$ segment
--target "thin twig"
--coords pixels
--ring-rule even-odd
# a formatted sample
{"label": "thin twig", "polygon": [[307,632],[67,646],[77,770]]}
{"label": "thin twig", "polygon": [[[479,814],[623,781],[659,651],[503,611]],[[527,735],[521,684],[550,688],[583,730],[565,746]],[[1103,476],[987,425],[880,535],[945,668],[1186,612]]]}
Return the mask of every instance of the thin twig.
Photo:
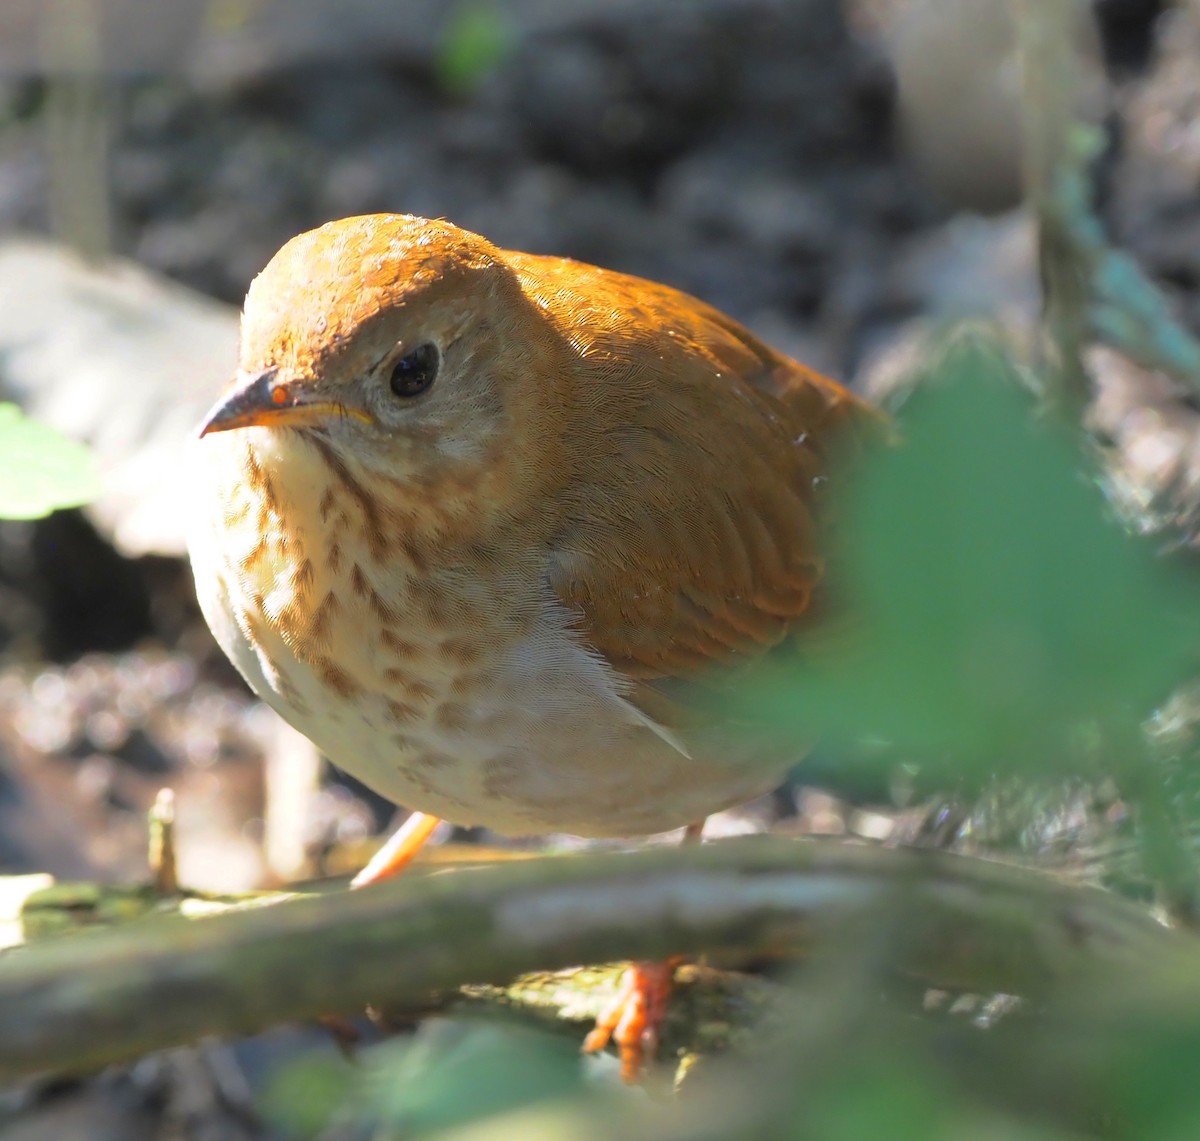
{"label": "thin twig", "polygon": [[1018,0],[1016,5],[1022,84],[1022,127],[1027,195],[1037,220],[1045,322],[1055,356],[1045,369],[1047,403],[1074,424],[1087,398],[1088,383],[1082,357],[1087,333],[1088,269],[1076,252],[1062,207],[1061,185],[1078,175],[1081,158],[1070,145],[1078,95],[1076,44],[1078,20],[1075,0]]}
{"label": "thin twig", "polygon": [[1168,302],[1131,256],[1111,246],[1093,204],[1091,168],[1103,145],[1102,132],[1079,121],[1078,53],[1073,32],[1079,5],[1073,0],[1015,0],[1021,48],[1023,128],[1027,191],[1038,221],[1041,269],[1046,297],[1046,321],[1057,359],[1056,388],[1050,394],[1052,403],[1076,407],[1088,394],[1080,352],[1089,337],[1112,346],[1145,367],[1162,370],[1200,392],[1200,341],[1174,317]]}
{"label": "thin twig", "polygon": [[178,894],[179,890],[175,844],[175,802],[173,789],[163,788],[159,792],[148,816],[149,834],[148,860],[154,892],[160,897],[170,897]]}

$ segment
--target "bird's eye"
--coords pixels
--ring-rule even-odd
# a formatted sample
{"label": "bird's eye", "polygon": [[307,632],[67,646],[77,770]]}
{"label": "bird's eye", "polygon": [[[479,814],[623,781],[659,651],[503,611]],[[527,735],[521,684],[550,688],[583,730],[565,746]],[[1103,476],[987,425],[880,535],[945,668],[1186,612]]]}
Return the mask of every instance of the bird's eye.
{"label": "bird's eye", "polygon": [[422,394],[432,386],[438,371],[440,360],[437,347],[429,342],[417,347],[396,362],[392,370],[389,383],[392,393],[401,398],[411,398]]}

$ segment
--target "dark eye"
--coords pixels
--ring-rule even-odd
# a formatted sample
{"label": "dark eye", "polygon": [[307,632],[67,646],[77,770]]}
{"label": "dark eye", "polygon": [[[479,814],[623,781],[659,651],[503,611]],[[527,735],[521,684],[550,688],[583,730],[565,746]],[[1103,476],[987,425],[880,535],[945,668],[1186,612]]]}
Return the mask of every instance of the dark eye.
{"label": "dark eye", "polygon": [[432,386],[437,374],[440,361],[437,347],[429,342],[419,346],[403,357],[394,365],[390,378],[390,388],[395,395],[402,398],[410,398],[422,394]]}

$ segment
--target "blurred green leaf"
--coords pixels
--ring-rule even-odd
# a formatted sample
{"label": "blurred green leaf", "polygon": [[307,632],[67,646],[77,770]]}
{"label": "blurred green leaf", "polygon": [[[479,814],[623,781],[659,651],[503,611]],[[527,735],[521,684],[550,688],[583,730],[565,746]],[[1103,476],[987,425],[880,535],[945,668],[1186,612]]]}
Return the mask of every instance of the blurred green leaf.
{"label": "blurred green leaf", "polygon": [[398,1130],[395,1135],[432,1131],[580,1090],[582,1081],[581,1060],[576,1045],[541,1033],[505,1026],[445,1021],[427,1026],[421,1039],[410,1044],[390,1043],[377,1051],[364,1082],[363,1096],[381,1122]]}
{"label": "blurred green leaf", "polygon": [[267,1088],[260,1108],[264,1118],[292,1135],[304,1138],[316,1136],[330,1124],[351,1103],[361,1077],[357,1068],[344,1058],[321,1054],[302,1058],[291,1062],[274,1074]]}
{"label": "blurred green leaf", "polygon": [[742,701],[790,733],[848,742],[877,736],[927,757],[953,757],[956,774],[972,762],[978,775],[1003,756],[1007,770],[1065,771],[1085,763],[1113,731],[1129,735],[1195,663],[1200,636],[1195,595],[1142,539],[1129,535],[1114,521],[1079,449],[1050,425],[1037,422],[1012,367],[999,352],[976,342],[953,346],[907,404],[900,425],[901,444],[877,452],[853,474],[836,519],[844,537],[837,602],[853,617],[844,648],[817,646],[799,666],[774,670]]}
{"label": "blurred green leaf", "polygon": [[57,509],[81,505],[95,497],[99,489],[99,481],[89,452],[84,446],[63,437],[47,426],[24,417],[15,405],[0,402],[0,518],[33,519],[42,517]]}
{"label": "blurred green leaf", "polygon": [[852,1065],[848,1064],[837,1074],[812,1105],[805,1107],[803,1136],[819,1136],[827,1141],[856,1141],[861,1138],[885,1135],[897,1141],[931,1141],[952,1135],[950,1127],[955,1115],[948,1105],[945,1091],[937,1089],[926,1059],[920,1059],[925,1065],[913,1065],[903,1056],[871,1057],[869,1051]]}
{"label": "blurred green leaf", "polygon": [[514,40],[511,24],[495,5],[484,3],[467,3],[456,9],[444,33],[435,62],[436,73],[443,88],[455,94],[469,93],[504,59],[511,49]]}
{"label": "blurred green leaf", "polygon": [[583,1091],[581,1057],[575,1044],[550,1035],[509,1026],[442,1020],[425,1023],[416,1037],[390,1041],[362,1052],[355,1068],[331,1057],[287,1065],[270,1084],[263,1108],[265,1118],[302,1136],[314,1136],[335,1120],[372,1123],[377,1140],[425,1135],[544,1100]]}
{"label": "blurred green leaf", "polygon": [[818,1138],[824,1141],[860,1141],[864,1138],[886,1137],[891,1141],[1024,1141],[1066,1141],[1065,1135],[1050,1127],[1044,1128],[1018,1116],[1009,1117],[965,1096],[961,1087],[949,1080],[934,1058],[921,1053],[926,1044],[918,1038],[910,1042],[894,1042],[883,1048],[876,1044],[842,1060],[843,1064],[813,1102],[802,1107],[794,1136],[796,1140]]}
{"label": "blurred green leaf", "polygon": [[1137,1123],[1138,1132],[1145,1136],[1167,1139],[1193,1138],[1200,1134],[1200,1089],[1196,1080],[1197,1068],[1200,1063],[1200,1026],[1178,1024],[1160,1013],[1160,1019],[1130,1018],[1121,1023],[1107,1039],[1116,1055],[1111,1066],[1110,1094],[1123,1118]]}
{"label": "blurred green leaf", "polygon": [[1099,1127],[1099,1136],[1155,1141],[1183,1141],[1200,1135],[1200,1086],[1195,1077],[1200,1065],[1200,1012],[1194,940],[1176,945],[1175,954],[1141,962],[1137,969],[1115,969],[1063,982],[1048,1005],[1027,1025],[1002,1026],[1000,1034],[989,1038],[978,1059],[981,1072],[1000,1074],[1005,1086],[995,1088],[1000,1096],[1006,1087],[1029,1106],[1063,1108]]}

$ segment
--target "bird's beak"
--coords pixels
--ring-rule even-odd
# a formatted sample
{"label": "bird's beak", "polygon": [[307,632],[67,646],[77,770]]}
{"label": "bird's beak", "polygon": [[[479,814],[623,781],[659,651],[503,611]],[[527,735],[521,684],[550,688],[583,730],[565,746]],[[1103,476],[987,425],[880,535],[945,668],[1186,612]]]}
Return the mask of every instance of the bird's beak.
{"label": "bird's beak", "polygon": [[279,380],[277,369],[272,368],[259,373],[240,378],[219,400],[206,417],[198,435],[202,437],[211,433],[252,426],[279,426],[298,427],[323,420],[330,416],[350,416],[370,423],[370,417],[358,409],[312,396],[311,387]]}

